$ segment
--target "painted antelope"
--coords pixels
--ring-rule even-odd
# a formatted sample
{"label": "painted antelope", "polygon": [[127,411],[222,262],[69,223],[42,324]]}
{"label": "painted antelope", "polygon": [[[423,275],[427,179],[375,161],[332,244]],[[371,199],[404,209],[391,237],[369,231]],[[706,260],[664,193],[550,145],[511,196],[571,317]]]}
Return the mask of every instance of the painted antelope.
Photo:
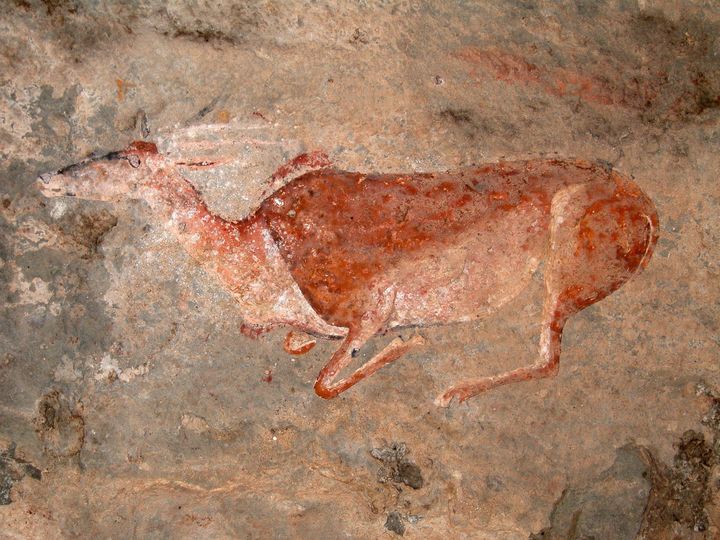
{"label": "painted antelope", "polygon": [[150,142],[135,142],[124,150],[81,162],[40,178],[38,184],[46,197],[68,196],[107,201],[129,198],[142,199],[161,215],[188,253],[221,281],[237,301],[251,334],[285,324],[324,338],[342,338],[342,342],[316,380],[315,391],[322,398],[332,398],[423,342],[419,334],[406,341],[397,338],[351,374],[337,380],[369,338],[390,328],[454,323],[486,317],[524,291],[540,262],[544,261],[545,294],[538,362],[497,375],[459,382],[436,398],[436,404],[446,406],[455,398],[461,401],[498,385],[555,375],[558,371],[562,330],[569,317],[610,294],[647,265],[657,239],[658,219],[653,203],[632,180],[602,164],[578,160],[545,159],[495,163],[448,172],[400,174],[368,174],[335,170],[322,153],[303,154],[277,171],[280,176],[301,167],[310,169],[271,194],[245,219],[230,222],[212,213],[192,184],[179,173],[177,167]]}

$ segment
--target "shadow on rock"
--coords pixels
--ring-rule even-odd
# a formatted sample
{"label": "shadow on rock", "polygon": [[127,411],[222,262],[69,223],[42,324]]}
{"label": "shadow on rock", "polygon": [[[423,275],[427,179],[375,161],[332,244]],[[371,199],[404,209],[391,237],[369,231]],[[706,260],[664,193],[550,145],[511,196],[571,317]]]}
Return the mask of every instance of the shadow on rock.
{"label": "shadow on rock", "polygon": [[702,433],[692,430],[686,431],[675,445],[676,451],[672,466],[660,462],[650,449],[631,443],[617,450],[615,464],[584,486],[566,488],[550,515],[550,527],[530,536],[529,540],[598,540],[607,538],[636,540],[717,539],[720,516],[717,503],[720,483],[711,481],[720,474],[720,398],[701,387],[698,392],[707,396],[711,403],[710,410],[702,422],[713,430],[713,442],[706,441]]}
{"label": "shadow on rock", "polygon": [[36,480],[41,480],[42,476],[41,470],[15,455],[16,445],[12,442],[6,451],[0,451],[0,505],[9,505],[12,501],[10,494],[14,483],[18,482],[26,476],[28,476]]}

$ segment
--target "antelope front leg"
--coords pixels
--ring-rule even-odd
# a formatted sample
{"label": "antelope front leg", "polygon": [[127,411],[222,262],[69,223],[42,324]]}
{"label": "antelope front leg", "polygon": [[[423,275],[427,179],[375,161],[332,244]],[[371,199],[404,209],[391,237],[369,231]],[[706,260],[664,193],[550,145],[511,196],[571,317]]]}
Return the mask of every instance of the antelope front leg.
{"label": "antelope front leg", "polygon": [[395,292],[394,288],[390,288],[378,295],[378,301],[375,309],[368,312],[355,324],[351,326],[346,338],[327,364],[319,374],[314,387],[316,394],[323,398],[329,399],[334,397],[373,373],[385,365],[395,360],[413,348],[426,343],[423,337],[416,335],[407,341],[396,338],[370,360],[354,371],[351,375],[336,382],[333,382],[338,373],[349,364],[357,353],[368,340],[385,326],[394,308]]}

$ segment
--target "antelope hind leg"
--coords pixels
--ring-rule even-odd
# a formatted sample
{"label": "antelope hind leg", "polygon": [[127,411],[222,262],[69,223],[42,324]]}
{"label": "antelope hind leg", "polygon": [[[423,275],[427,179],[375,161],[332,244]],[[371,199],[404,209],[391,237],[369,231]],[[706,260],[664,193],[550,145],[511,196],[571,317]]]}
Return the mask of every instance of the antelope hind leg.
{"label": "antelope hind leg", "polygon": [[536,363],[500,374],[465,381],[453,386],[436,398],[434,402],[436,406],[447,407],[455,397],[461,403],[467,399],[488,390],[505,384],[555,376],[558,372],[561,347],[562,330],[565,320],[559,313],[555,303],[546,301],[544,320],[540,340],[540,358]]}
{"label": "antelope hind leg", "polygon": [[[464,382],[452,387],[435,400],[436,405],[447,406],[455,397],[461,402],[486,390],[509,383],[554,376],[558,373],[562,330],[569,317],[610,294],[631,277],[643,263],[653,243],[652,221],[645,216],[646,209],[642,200],[633,198],[626,200],[619,198],[612,184],[589,184],[569,187],[559,192],[551,203],[550,246],[545,277],[546,294],[540,343],[540,358],[537,363],[501,374]],[[638,226],[628,227],[619,220],[625,213],[636,214]],[[640,260],[633,256],[637,253],[646,253]]]}

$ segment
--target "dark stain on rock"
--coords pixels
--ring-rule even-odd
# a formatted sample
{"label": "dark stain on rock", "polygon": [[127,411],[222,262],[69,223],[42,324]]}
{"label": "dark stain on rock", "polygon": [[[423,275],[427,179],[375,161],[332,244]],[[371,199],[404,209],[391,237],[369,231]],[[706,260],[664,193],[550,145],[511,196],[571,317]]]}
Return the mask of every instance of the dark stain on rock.
{"label": "dark stain on rock", "polygon": [[575,0],[574,4],[576,9],[579,16],[591,19],[597,16],[599,10],[605,7],[604,5],[604,1],[600,0]]}
{"label": "dark stain on rock", "polygon": [[243,41],[234,36],[226,33],[216,28],[198,28],[194,29],[190,28],[179,28],[174,31],[172,37],[177,38],[188,38],[192,40],[206,42],[220,42],[233,45]]}
{"label": "dark stain on rock", "polygon": [[13,2],[15,6],[24,10],[29,10],[33,7],[32,6],[28,0],[13,0]]}
{"label": "dark stain on rock", "polygon": [[483,127],[476,120],[471,110],[462,108],[447,107],[440,110],[438,115],[440,119],[451,124],[455,128],[466,138],[472,140],[476,139],[483,130]]}
{"label": "dark stain on rock", "polygon": [[557,502],[550,516],[551,526],[530,536],[528,540],[579,540],[607,538],[647,540],[691,538],[706,540],[716,538],[710,530],[711,520],[709,510],[720,491],[720,484],[711,480],[720,476],[720,397],[702,388],[701,392],[710,400],[710,409],[702,422],[713,431],[713,442],[707,441],[702,433],[688,429],[675,445],[677,450],[671,466],[661,463],[650,449],[632,443],[618,449],[616,460],[612,467],[584,486],[566,488]]}
{"label": "dark stain on rock", "polygon": [[62,11],[73,14],[78,11],[78,4],[73,0],[42,0],[42,3],[44,6],[48,15],[52,15],[58,11]]}
{"label": "dark stain on rock", "polygon": [[638,74],[640,83],[647,88],[647,110],[643,117],[650,120],[671,118],[686,119],[699,115],[710,109],[720,108],[720,75],[713,49],[713,43],[720,30],[717,26],[698,18],[682,17],[677,21],[671,21],[659,12],[643,12],[630,17],[629,30],[646,57],[653,58],[655,66],[652,74]]}
{"label": "dark stain on rock", "polygon": [[43,443],[45,452],[57,457],[69,457],[79,453],[84,443],[84,420],[79,411],[78,405],[71,407],[69,400],[60,392],[56,390],[52,390],[43,396],[38,403],[37,412],[34,421],[36,433]]}
{"label": "dark stain on rock", "polygon": [[486,476],[485,481],[485,485],[489,490],[493,491],[498,492],[502,491],[505,487],[504,481],[503,481],[502,477],[492,474]]}
{"label": "dark stain on rock", "polygon": [[696,91],[692,95],[695,107],[690,109],[690,113],[697,115],[701,114],[707,110],[712,109],[720,108],[720,87],[709,80],[705,73],[699,72],[692,80],[695,86]]}
{"label": "dark stain on rock", "polygon": [[[195,17],[181,16],[176,13],[170,14],[166,12],[168,20],[169,31],[162,32],[176,38],[183,38],[204,43],[238,45],[246,43],[248,37],[264,25],[264,17],[268,15],[259,8],[249,3],[241,3],[231,5],[227,11],[221,6],[216,10],[211,11],[209,16],[205,14],[197,13]],[[215,18],[221,19],[221,23],[216,22]],[[194,14],[191,7],[188,14]]]}
{"label": "dark stain on rock", "polygon": [[353,33],[349,41],[351,44],[360,45],[365,45],[369,43],[370,39],[367,33],[359,28],[356,28]]}
{"label": "dark stain on rock", "polygon": [[206,116],[215,109],[221,100],[223,96],[218,95],[211,100],[197,112],[194,116],[189,119],[190,122],[198,121]]}
{"label": "dark stain on rock", "polygon": [[393,511],[388,514],[385,525],[386,529],[399,535],[403,537],[405,530],[405,526],[402,521],[402,517],[400,513]]}
{"label": "dark stain on rock", "polygon": [[207,115],[212,109],[212,105],[208,105],[199,110],[198,114],[197,112],[197,116],[201,118]]}
{"label": "dark stain on rock", "polygon": [[441,110],[439,114],[441,118],[448,120],[458,125],[465,126],[475,126],[471,110],[465,109],[446,108]]}
{"label": "dark stain on rock", "polygon": [[711,469],[716,465],[716,457],[711,446],[700,432],[687,430],[676,445],[677,451],[671,468],[656,459],[651,452],[645,449],[643,455],[649,467],[648,476],[653,484],[638,537],[648,539],[673,537],[674,531],[684,530],[688,534],[707,531],[708,525],[708,517],[705,507],[710,500],[709,479]]}
{"label": "dark stain on rock", "polygon": [[409,452],[404,443],[393,443],[389,446],[371,449],[371,456],[382,462],[383,466],[378,470],[378,481],[382,483],[391,482],[395,484],[403,484],[415,489],[419,489],[424,485],[424,481],[420,467],[408,460],[406,456]]}
{"label": "dark stain on rock", "polygon": [[406,461],[402,461],[398,463],[398,474],[397,476],[400,481],[414,489],[418,489],[422,487],[424,483],[420,467],[413,463]]}
{"label": "dark stain on rock", "polygon": [[82,213],[66,215],[60,225],[61,232],[73,243],[80,247],[83,258],[91,258],[97,254],[97,249],[104,236],[117,225],[117,217],[103,209],[95,213],[89,214]]}
{"label": "dark stain on rock", "polygon": [[41,470],[30,463],[20,458],[15,455],[16,447],[15,443],[11,442],[6,451],[0,451],[0,505],[7,505],[12,503],[11,494],[11,490],[14,484],[20,481],[23,477],[28,476],[38,481],[42,479],[42,474]]}
{"label": "dark stain on rock", "polygon": [[720,397],[702,388],[702,392],[710,399],[710,409],[702,422],[713,431],[713,442],[706,441],[702,433],[692,430],[686,431],[675,445],[677,450],[671,467],[659,462],[651,452],[645,449],[642,455],[648,466],[648,476],[652,483],[652,487],[638,538],[651,540],[657,538],[710,538],[708,509],[712,506],[713,500],[720,491],[720,486],[710,480],[718,475],[720,468]]}

